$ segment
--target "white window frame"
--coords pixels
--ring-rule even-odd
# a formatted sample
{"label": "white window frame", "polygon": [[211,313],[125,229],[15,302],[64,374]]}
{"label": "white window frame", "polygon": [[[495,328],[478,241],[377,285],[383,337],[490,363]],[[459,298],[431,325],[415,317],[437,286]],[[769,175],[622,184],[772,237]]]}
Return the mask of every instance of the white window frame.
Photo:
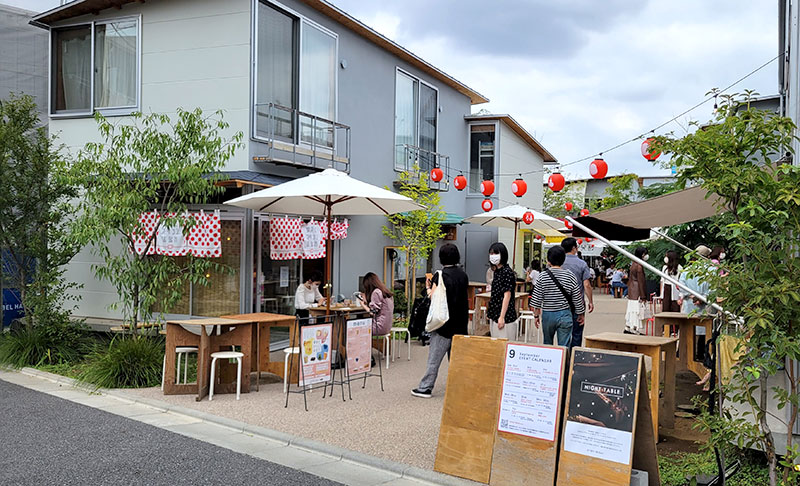
{"label": "white window frame", "polygon": [[[397,114],[396,110],[397,88],[397,75],[404,75],[417,82],[419,86],[424,85],[432,89],[436,92],[436,123],[435,146],[433,152],[438,153],[439,141],[439,128],[440,90],[434,85],[425,81],[419,77],[396,65],[396,71],[394,79],[394,97],[393,140],[394,143],[397,139],[396,126],[396,120]],[[420,109],[421,101],[421,94],[422,90],[418,88],[417,93],[416,105],[417,109],[415,124],[415,132],[414,137],[416,142],[415,146],[419,148],[419,143],[421,119],[422,114]],[[401,172],[406,169],[398,166],[396,158],[393,162],[394,171]]]}
{"label": "white window frame", "polygon": [[[339,88],[338,79],[339,71],[338,67],[339,61],[339,38],[338,34],[281,3],[270,0],[252,0],[251,9],[252,14],[251,35],[251,104],[251,139],[263,142],[272,142],[270,138],[257,135],[257,111],[256,107],[258,80],[258,47],[259,43],[258,34],[258,7],[260,3],[270,5],[294,18],[299,26],[297,48],[296,58],[298,64],[296,85],[297,93],[297,105],[294,109],[299,111],[302,104],[301,96],[302,76],[302,71],[299,67],[302,52],[303,30],[308,27],[315,28],[332,37],[335,41],[334,86],[334,122],[338,122],[338,114]],[[295,137],[298,146],[302,144],[299,132]],[[334,135],[334,148],[337,142]],[[316,147],[321,151],[321,147]]]}
{"label": "white window frame", "polygon": [[[494,181],[497,187],[499,181],[497,177],[499,165],[500,124],[498,121],[494,120],[476,120],[467,125],[468,132],[467,149],[468,156],[467,165],[467,196],[478,196],[482,198],[484,197],[481,192],[472,190],[471,181],[471,152],[472,128],[473,125],[494,125],[494,134],[495,134],[493,159],[493,173]],[[496,196],[498,189],[496,186],[495,191]]]}
{"label": "white window frame", "polygon": [[[118,17],[88,22],[81,22],[56,26],[49,29],[48,58],[49,62],[48,71],[48,92],[49,114],[50,118],[73,118],[93,116],[96,112],[106,116],[118,116],[129,115],[140,110],[141,105],[142,39],[142,27],[141,14],[137,15]],[[95,25],[130,20],[135,20],[137,25],[136,86],[136,106],[114,107],[107,107],[99,108],[95,107]],[[88,111],[74,112],[59,112],[54,110],[53,93],[53,78],[55,74],[53,68],[53,33],[59,29],[89,25],[91,33],[90,72],[90,107]]]}

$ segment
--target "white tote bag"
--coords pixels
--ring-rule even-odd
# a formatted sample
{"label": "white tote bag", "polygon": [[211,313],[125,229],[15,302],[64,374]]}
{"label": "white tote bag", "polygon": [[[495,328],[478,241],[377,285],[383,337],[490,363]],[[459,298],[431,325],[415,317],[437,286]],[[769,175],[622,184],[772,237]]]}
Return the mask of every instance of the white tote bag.
{"label": "white tote bag", "polygon": [[426,321],[425,331],[430,332],[435,331],[444,325],[449,319],[449,311],[447,301],[447,296],[442,271],[438,271],[438,283],[435,290],[431,296],[431,303]]}

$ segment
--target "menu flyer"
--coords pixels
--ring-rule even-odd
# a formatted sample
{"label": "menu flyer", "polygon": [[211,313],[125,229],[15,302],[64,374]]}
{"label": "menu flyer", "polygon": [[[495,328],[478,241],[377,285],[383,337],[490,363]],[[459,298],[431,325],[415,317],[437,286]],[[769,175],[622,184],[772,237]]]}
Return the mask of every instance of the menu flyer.
{"label": "menu flyer", "polygon": [[576,453],[622,464],[630,464],[636,401],[636,394],[639,383],[639,358],[635,355],[612,354],[593,350],[575,350],[574,355],[571,388],[563,440],[565,450]]}
{"label": "menu flyer", "polygon": [[347,365],[348,375],[351,375],[370,372],[371,368],[372,320],[368,318],[364,319],[347,320],[347,327],[346,348],[347,352]]}
{"label": "menu flyer", "polygon": [[499,431],[555,442],[560,397],[563,378],[562,369],[565,350],[562,348],[508,343],[506,347],[506,356],[502,389],[498,427]]}
{"label": "menu flyer", "polygon": [[301,347],[302,371],[299,381],[299,386],[304,386],[322,382],[329,381],[331,373],[331,354],[332,324],[321,324],[319,325],[303,326],[301,329]]}

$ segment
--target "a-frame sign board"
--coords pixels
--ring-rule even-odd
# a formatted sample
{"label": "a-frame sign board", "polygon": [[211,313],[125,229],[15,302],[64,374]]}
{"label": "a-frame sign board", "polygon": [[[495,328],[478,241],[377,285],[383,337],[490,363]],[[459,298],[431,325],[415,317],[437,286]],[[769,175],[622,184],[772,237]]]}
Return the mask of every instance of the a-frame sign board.
{"label": "a-frame sign board", "polygon": [[558,449],[567,348],[554,346],[507,343],[505,352],[503,384],[501,393],[500,408],[493,454],[490,485],[553,486],[555,481]]}
{"label": "a-frame sign board", "polygon": [[453,337],[446,390],[434,468],[436,471],[484,483],[489,483],[492,466],[492,457],[498,418],[503,372],[503,359],[507,340],[482,337],[457,335]]}
{"label": "a-frame sign board", "polygon": [[648,471],[650,486],[658,486],[660,482],[655,441],[653,433],[644,361],[641,354],[573,347],[558,470],[557,486],[629,486],[632,469]]}

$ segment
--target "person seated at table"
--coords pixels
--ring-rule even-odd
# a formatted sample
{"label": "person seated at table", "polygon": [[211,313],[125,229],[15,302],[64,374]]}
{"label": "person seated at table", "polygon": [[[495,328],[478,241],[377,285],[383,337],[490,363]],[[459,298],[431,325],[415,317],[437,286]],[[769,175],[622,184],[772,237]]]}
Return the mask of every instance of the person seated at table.
{"label": "person seated at table", "polygon": [[359,296],[359,300],[363,309],[373,314],[372,331],[373,336],[381,336],[389,333],[393,323],[394,304],[393,299],[393,293],[389,290],[375,273],[369,272],[363,277],[364,297]]}
{"label": "person seated at table", "polygon": [[625,277],[625,273],[623,269],[617,268],[612,275],[611,279],[611,283],[612,289],[621,288],[623,292],[623,296],[627,298],[628,292],[628,286],[622,281]]}
{"label": "person seated at table", "polygon": [[320,305],[324,304],[325,300],[319,290],[322,280],[321,272],[315,271],[308,275],[306,281],[298,286],[295,296],[295,311],[297,316],[303,318],[309,318],[309,313],[308,309],[315,303]]}

